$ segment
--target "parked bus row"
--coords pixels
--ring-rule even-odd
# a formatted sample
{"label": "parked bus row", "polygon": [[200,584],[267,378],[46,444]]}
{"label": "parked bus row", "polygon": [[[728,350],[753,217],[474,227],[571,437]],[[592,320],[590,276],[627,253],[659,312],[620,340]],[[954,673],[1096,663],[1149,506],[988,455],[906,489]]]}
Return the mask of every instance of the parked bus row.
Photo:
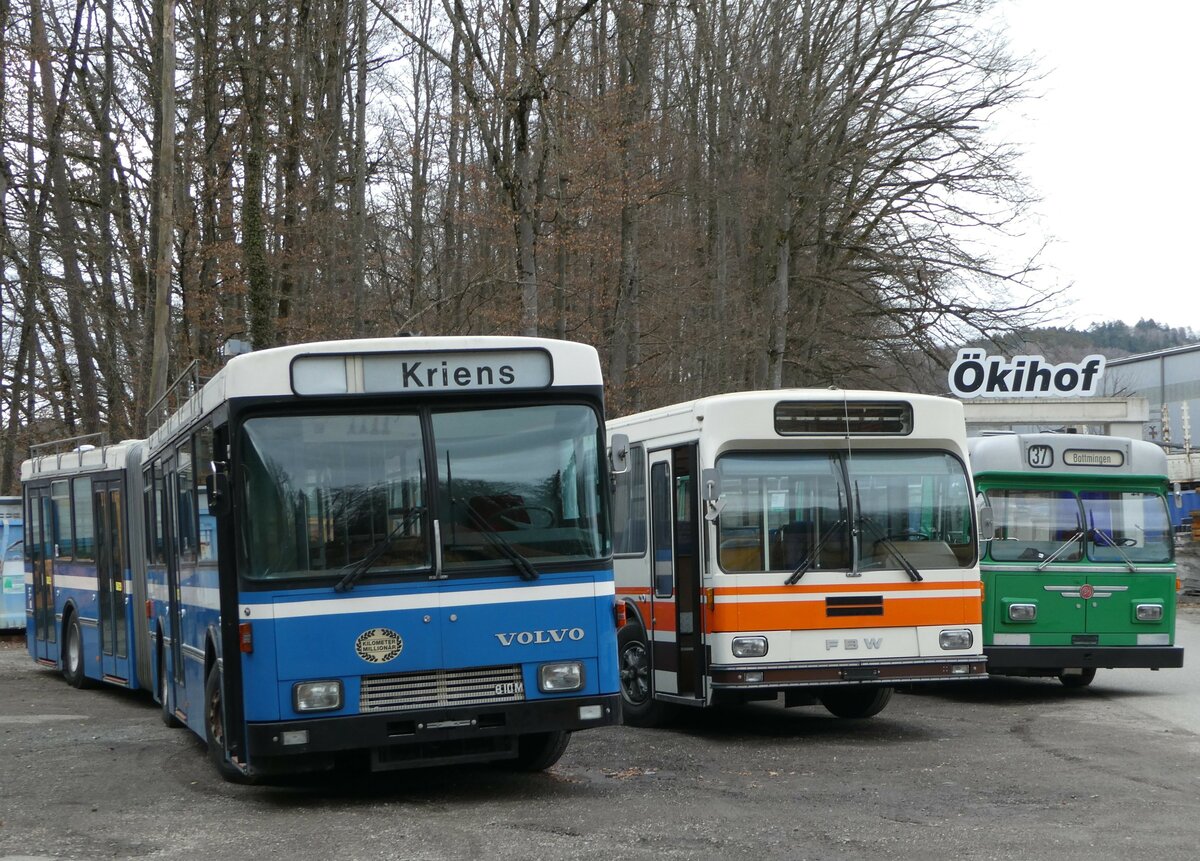
{"label": "parked bus row", "polygon": [[[1060,675],[1066,684],[1087,683],[1098,666],[1180,666],[1183,651],[1174,647],[1174,573],[1164,478],[1141,442],[1009,436],[974,442],[988,450],[970,461],[961,404],[944,398],[881,392],[785,390],[709,397],[605,423],[599,359],[592,347],[545,339],[479,337],[382,339],[297,345],[234,357],[207,384],[181,378],[179,404],[146,439],[107,445],[79,438],[39,449],[22,466],[27,644],[32,657],[78,686],[100,683],[150,691],[169,726],[185,725],[206,740],[215,767],[230,780],[326,768],[350,756],[377,770],[492,760],[522,769],[544,769],[560,758],[573,731],[617,723],[654,726],[684,708],[782,698],[784,706],[820,704],[840,718],[866,718],[885,708],[896,686],[983,678],[989,671]],[[1125,445],[1120,466],[1098,463],[1109,445]],[[1037,445],[1052,449],[1050,467],[1029,466]],[[1053,601],[1078,602],[1073,616]]]}

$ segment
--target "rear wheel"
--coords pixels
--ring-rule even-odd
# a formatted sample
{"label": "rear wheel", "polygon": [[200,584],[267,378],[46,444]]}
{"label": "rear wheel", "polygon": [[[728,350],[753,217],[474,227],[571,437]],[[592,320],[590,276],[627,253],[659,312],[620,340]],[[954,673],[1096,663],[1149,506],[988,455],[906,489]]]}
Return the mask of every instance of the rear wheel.
{"label": "rear wheel", "polygon": [[669,705],[653,700],[653,679],[648,642],[644,631],[639,625],[625,625],[618,634],[618,648],[622,701],[622,722],[630,726],[648,727],[659,726],[668,720],[672,713]]}
{"label": "rear wheel", "polygon": [[84,670],[84,660],[81,627],[77,613],[72,613],[64,631],[62,658],[62,675],[69,684],[76,688],[83,688],[87,682]]}
{"label": "rear wheel", "polygon": [[552,731],[552,732],[521,735],[518,740],[518,753],[516,758],[507,762],[508,767],[518,770],[528,772],[542,771],[554,765],[561,757],[567,748],[571,735],[565,731]]}
{"label": "rear wheel", "polygon": [[215,664],[208,673],[205,689],[205,726],[209,757],[219,774],[228,781],[238,783],[248,782],[246,776],[227,758],[225,746],[226,737],[220,673]]}
{"label": "rear wheel", "polygon": [[893,687],[851,687],[827,691],[820,695],[821,702],[829,712],[840,718],[849,719],[863,719],[871,717],[882,711],[892,697]]}
{"label": "rear wheel", "polygon": [[1079,673],[1061,673],[1058,677],[1063,686],[1069,689],[1078,689],[1086,687],[1092,683],[1095,677],[1097,669],[1093,668],[1085,668]]}

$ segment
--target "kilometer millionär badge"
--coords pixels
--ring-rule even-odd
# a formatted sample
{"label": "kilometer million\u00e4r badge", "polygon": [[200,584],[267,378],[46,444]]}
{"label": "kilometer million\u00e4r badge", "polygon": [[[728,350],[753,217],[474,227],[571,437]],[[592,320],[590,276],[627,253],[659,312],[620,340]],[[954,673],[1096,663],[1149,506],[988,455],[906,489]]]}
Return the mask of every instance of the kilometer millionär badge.
{"label": "kilometer million\u00e4r badge", "polygon": [[384,663],[397,657],[403,649],[403,640],[397,632],[386,628],[373,628],[365,631],[357,638],[355,646],[356,652],[360,658],[369,663]]}

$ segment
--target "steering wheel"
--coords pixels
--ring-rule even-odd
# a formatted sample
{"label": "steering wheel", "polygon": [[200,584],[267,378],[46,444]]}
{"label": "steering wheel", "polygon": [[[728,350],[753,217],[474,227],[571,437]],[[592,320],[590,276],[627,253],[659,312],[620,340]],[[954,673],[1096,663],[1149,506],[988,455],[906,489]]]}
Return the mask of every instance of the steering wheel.
{"label": "steering wheel", "polygon": [[887,535],[889,540],[927,541],[930,540],[930,535],[920,530],[909,530],[898,533]]}
{"label": "steering wheel", "polygon": [[[557,516],[551,508],[539,505],[519,504],[506,507],[496,512],[492,516],[515,529],[548,528],[554,525],[557,520]],[[517,520],[506,515],[524,511],[530,522]],[[537,517],[533,516],[536,512]]]}

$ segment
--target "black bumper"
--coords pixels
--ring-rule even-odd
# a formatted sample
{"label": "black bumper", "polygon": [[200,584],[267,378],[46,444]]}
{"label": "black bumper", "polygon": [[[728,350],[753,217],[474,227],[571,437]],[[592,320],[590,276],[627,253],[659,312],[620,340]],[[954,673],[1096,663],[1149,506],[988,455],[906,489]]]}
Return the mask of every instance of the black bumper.
{"label": "black bumper", "polygon": [[[369,751],[374,758],[410,765],[502,759],[512,755],[512,744],[517,736],[560,730],[573,731],[617,724],[620,719],[620,696],[616,694],[573,698],[471,706],[443,709],[381,713],[248,724],[246,728],[251,767],[263,771],[283,771],[287,760],[298,760],[349,751]],[[601,716],[593,720],[579,719],[580,707],[601,706]],[[295,743],[299,732],[308,733],[301,743]]]}
{"label": "black bumper", "polygon": [[984,649],[990,671],[1000,673],[1010,669],[1107,668],[1178,668],[1183,666],[1183,647],[1149,647],[1141,646],[1107,647],[1067,646],[1061,647],[989,646]]}

